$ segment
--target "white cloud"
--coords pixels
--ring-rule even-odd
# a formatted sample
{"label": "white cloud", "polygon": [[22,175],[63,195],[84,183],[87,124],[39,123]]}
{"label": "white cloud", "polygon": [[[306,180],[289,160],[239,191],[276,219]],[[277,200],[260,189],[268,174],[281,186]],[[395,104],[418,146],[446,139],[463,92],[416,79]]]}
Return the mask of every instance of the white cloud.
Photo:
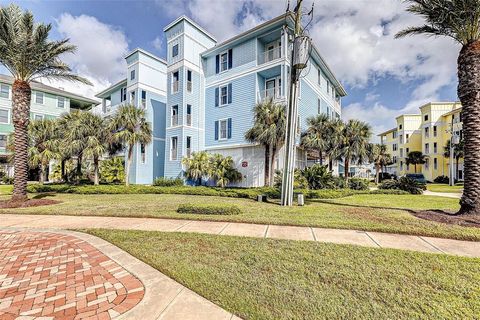
{"label": "white cloud", "polygon": [[49,84],[59,87],[63,87],[67,90],[90,97],[117,81],[124,76],[126,65],[124,57],[128,50],[128,41],[123,31],[116,27],[100,22],[97,18],[85,15],[73,16],[68,13],[64,13],[57,20],[57,30],[64,37],[69,38],[71,43],[77,46],[77,50],[75,54],[69,54],[62,57],[62,60],[69,64],[76,73],[90,80],[94,86],[88,86],[80,84],[54,81]]}
{"label": "white cloud", "polygon": [[162,50],[163,38],[159,36],[158,36],[151,42],[153,46],[157,51],[161,51]]}

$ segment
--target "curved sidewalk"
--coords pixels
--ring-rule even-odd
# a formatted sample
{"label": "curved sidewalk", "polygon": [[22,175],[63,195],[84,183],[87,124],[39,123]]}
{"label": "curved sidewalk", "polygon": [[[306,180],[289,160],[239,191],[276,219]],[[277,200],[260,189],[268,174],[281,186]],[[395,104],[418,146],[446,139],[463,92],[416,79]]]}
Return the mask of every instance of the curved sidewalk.
{"label": "curved sidewalk", "polygon": [[287,226],[224,222],[144,218],[101,217],[85,216],[22,215],[14,214],[0,214],[0,227],[50,228],[61,229],[90,228],[103,228],[171,232],[192,232],[223,235],[310,241],[326,242],[342,244],[349,244],[381,248],[390,248],[417,251],[431,253],[440,253],[471,257],[480,257],[480,242],[455,240],[431,237],[364,231],[320,228],[310,227]]}
{"label": "curved sidewalk", "polygon": [[[7,319],[109,319],[122,320],[131,319],[154,320],[184,319],[209,320],[231,320],[239,318],[226,311],[115,246],[95,236],[72,231],[48,229],[14,228],[0,228],[1,252],[10,259],[3,259],[0,265],[0,319]],[[25,280],[20,279],[24,272]]]}

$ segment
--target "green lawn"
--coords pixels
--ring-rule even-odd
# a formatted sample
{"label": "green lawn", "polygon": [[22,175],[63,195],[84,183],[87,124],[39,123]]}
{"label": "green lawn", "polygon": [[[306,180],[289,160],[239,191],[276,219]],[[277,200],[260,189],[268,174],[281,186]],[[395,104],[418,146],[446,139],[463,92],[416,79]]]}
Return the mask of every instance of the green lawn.
{"label": "green lawn", "polygon": [[12,193],[13,189],[13,185],[0,185],[0,195],[7,195]]}
{"label": "green lawn", "polygon": [[88,232],[111,242],[222,307],[245,319],[476,319],[480,313],[480,259],[385,249],[296,241],[288,241],[193,234],[108,230],[96,229]]}
{"label": "green lawn", "polygon": [[[457,210],[459,206],[457,199],[416,195],[358,195],[332,200],[318,200],[309,202],[303,207],[284,207],[271,203],[260,203],[247,199],[201,196],[157,194],[100,195],[56,194],[47,196],[63,202],[56,205],[29,208],[13,209],[1,209],[0,213],[11,213],[97,216],[142,217],[186,219],[243,222],[270,224],[310,226],[332,228],[351,229],[431,236],[480,241],[480,228],[473,228],[448,225],[419,219],[411,215],[406,209],[422,210],[429,209],[440,209]],[[225,216],[190,214],[180,214],[176,212],[177,206],[186,203],[202,203],[229,204],[238,206],[244,213],[237,215]]]}
{"label": "green lawn", "polygon": [[427,190],[434,192],[451,193],[462,193],[463,191],[463,185],[460,185],[450,186],[447,184],[427,184]]}

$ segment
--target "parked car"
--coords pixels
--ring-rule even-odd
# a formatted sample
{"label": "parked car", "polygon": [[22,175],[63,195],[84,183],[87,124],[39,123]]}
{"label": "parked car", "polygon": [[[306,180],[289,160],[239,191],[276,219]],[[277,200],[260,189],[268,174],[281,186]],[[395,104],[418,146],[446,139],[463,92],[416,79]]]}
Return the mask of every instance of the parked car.
{"label": "parked car", "polygon": [[415,173],[411,174],[406,174],[405,176],[410,179],[414,180],[420,183],[425,184],[427,183],[427,181],[422,173]]}

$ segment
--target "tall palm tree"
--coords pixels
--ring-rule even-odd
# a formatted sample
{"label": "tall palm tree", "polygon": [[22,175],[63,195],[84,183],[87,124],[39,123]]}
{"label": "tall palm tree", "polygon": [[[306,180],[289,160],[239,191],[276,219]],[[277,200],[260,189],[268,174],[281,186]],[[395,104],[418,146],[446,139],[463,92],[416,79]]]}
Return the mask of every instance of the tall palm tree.
{"label": "tall palm tree", "polygon": [[348,182],[348,177],[350,164],[355,163],[359,164],[362,163],[368,159],[368,150],[369,140],[372,134],[371,128],[367,123],[357,120],[350,119],[345,125],[342,132],[339,150],[339,154],[344,161],[344,176],[346,182]]}
{"label": "tall palm tree", "polygon": [[266,99],[255,106],[253,111],[254,115],[254,122],[253,127],[248,130],[245,134],[245,139],[250,142],[254,143],[258,143],[264,146],[265,150],[265,172],[264,170],[265,185],[273,185],[275,160],[277,155],[285,140],[286,126],[286,122],[285,105],[276,103],[271,97]]}
{"label": "tall palm tree", "polygon": [[185,174],[184,172],[186,178],[194,181],[197,185],[201,185],[202,181],[202,178],[206,178],[209,174],[210,170],[210,166],[209,155],[207,152],[203,151],[201,152],[194,152],[191,157],[184,157],[182,160],[182,164],[186,167]]}
{"label": "tall palm tree", "polygon": [[[453,149],[453,156],[456,162],[456,171],[457,169],[456,175],[458,178],[459,168],[459,161],[460,159],[465,157],[464,144],[465,144],[463,139],[461,139],[458,144],[454,144]],[[448,158],[450,157],[451,147],[451,142],[452,141],[448,140],[446,145],[444,148],[444,157]]]}
{"label": "tall palm tree", "polygon": [[374,164],[376,172],[375,181],[376,184],[380,183],[379,182],[379,173],[382,168],[390,163],[392,159],[391,155],[387,152],[387,146],[383,144],[371,144],[369,149],[370,157],[371,162]]}
{"label": "tall palm tree", "polygon": [[46,180],[47,168],[51,160],[56,159],[57,154],[59,139],[57,132],[57,125],[55,120],[44,119],[42,120],[36,120],[29,123],[28,130],[29,139],[28,156],[29,164],[31,168],[39,168],[40,170],[39,180],[42,185]]}
{"label": "tall palm tree", "polygon": [[395,36],[400,37],[408,35],[425,34],[429,36],[444,36],[452,38],[462,46],[457,62],[458,76],[458,85],[457,92],[463,108],[462,110],[463,128],[465,144],[464,173],[464,191],[460,202],[461,206],[459,214],[480,214],[480,196],[478,192],[480,186],[480,75],[480,2],[476,0],[407,0],[410,4],[407,10],[424,18],[426,23],[422,26],[411,27],[400,32]]}
{"label": "tall palm tree", "polygon": [[417,151],[412,151],[407,154],[406,163],[408,165],[413,164],[414,166],[414,172],[417,173],[417,165],[420,164],[425,164],[426,162],[426,156],[421,153],[423,152]]}
{"label": "tall palm tree", "polygon": [[307,123],[308,127],[306,131],[302,134],[301,141],[301,146],[302,146],[308,149],[317,151],[319,155],[319,159],[320,165],[323,165],[324,155],[326,154],[329,145],[331,141],[330,128],[330,123],[329,119],[327,115],[322,113],[316,116],[307,118]]}
{"label": "tall palm tree", "polygon": [[330,171],[334,170],[333,169],[333,162],[342,160],[342,152],[341,152],[343,132],[344,131],[345,123],[340,119],[333,119],[335,120],[330,120],[328,128],[328,134],[327,134],[329,138],[326,151],[326,154],[328,158],[328,166]]}
{"label": "tall palm tree", "polygon": [[15,138],[14,177],[14,188],[11,201],[24,201],[28,199],[26,191],[28,176],[28,127],[30,110],[31,94],[30,82],[41,78],[77,81],[90,85],[89,81],[73,73],[67,65],[58,58],[65,53],[73,53],[76,48],[68,43],[68,39],[49,41],[48,37],[51,30],[51,24],[35,23],[32,13],[28,11],[23,12],[18,6],[12,5],[0,7],[0,63],[15,77],[12,89],[12,112]]}
{"label": "tall palm tree", "polygon": [[127,162],[125,176],[125,184],[129,186],[130,169],[133,156],[134,147],[139,144],[148,145],[152,140],[152,131],[150,123],[146,121],[146,117],[145,110],[129,104],[119,106],[117,111],[110,121],[109,129],[112,133],[112,140],[123,144],[127,149]]}
{"label": "tall palm tree", "polygon": [[109,151],[109,145],[112,140],[111,132],[108,129],[108,124],[106,120],[100,116],[86,111],[84,118],[85,133],[83,138],[85,141],[85,147],[83,154],[93,160],[94,178],[94,184],[99,185],[99,162],[100,158]]}

